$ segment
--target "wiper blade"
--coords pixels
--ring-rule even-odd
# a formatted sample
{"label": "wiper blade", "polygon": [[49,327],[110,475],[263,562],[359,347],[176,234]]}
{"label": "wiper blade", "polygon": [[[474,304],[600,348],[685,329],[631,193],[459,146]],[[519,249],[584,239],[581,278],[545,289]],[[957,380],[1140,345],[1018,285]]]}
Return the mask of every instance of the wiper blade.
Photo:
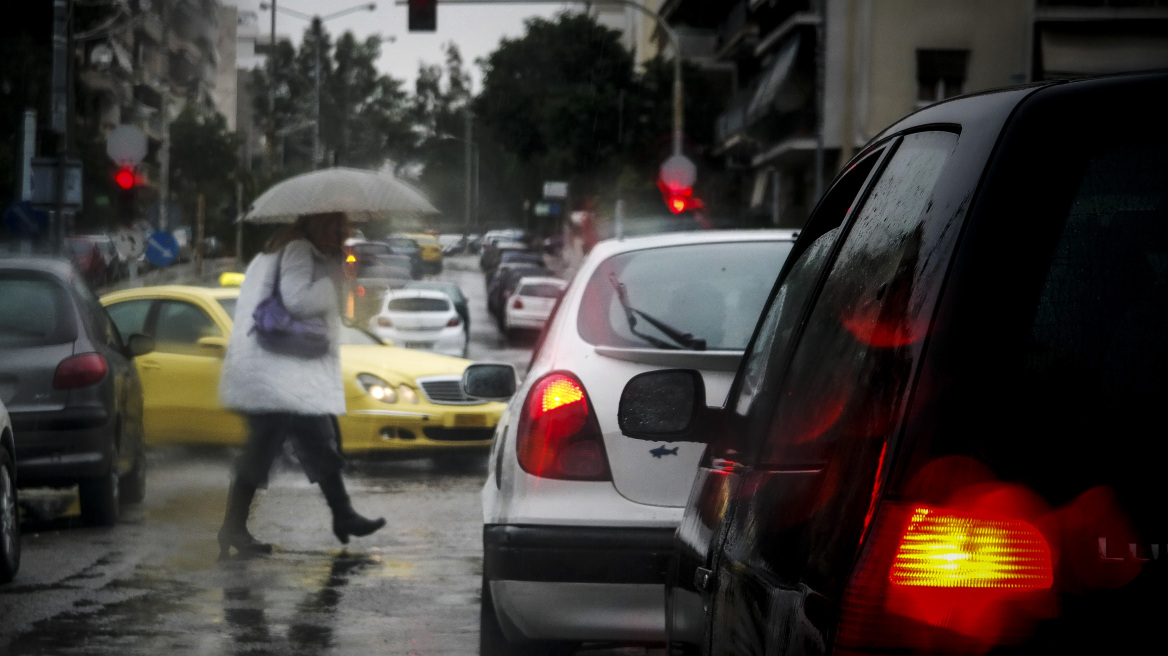
{"label": "wiper blade", "polygon": [[[608,278],[616,291],[617,297],[624,311],[631,332],[658,348],[675,350],[682,348],[687,350],[700,351],[706,350],[706,341],[684,332],[638,309],[632,307],[628,300],[626,286],[617,279],[615,273],[610,273]],[[653,336],[645,334],[637,329],[637,319],[636,315],[640,315],[644,320],[674,341],[676,345],[670,343]]]}

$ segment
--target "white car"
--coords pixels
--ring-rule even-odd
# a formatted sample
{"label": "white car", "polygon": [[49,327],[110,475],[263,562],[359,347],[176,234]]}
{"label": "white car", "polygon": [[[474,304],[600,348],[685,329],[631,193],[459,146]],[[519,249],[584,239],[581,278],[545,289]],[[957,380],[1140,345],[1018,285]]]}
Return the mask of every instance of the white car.
{"label": "white car", "polygon": [[459,357],[466,357],[468,338],[463,326],[463,320],[457,312],[449,296],[441,291],[417,289],[400,289],[387,292],[383,299],[380,312],[370,319],[370,331],[400,347],[429,351]]}
{"label": "white car", "polygon": [[517,329],[541,330],[547,322],[557,300],[562,294],[567,285],[566,281],[557,278],[540,276],[521,277],[516,285],[515,292],[505,300],[503,321],[504,333],[510,338]]}
{"label": "white car", "polygon": [[514,371],[506,365],[472,365],[463,376],[464,389],[473,396],[501,398],[515,391],[497,427],[482,497],[484,531],[481,654],[546,653],[580,642],[663,642],[665,638],[664,577],[676,531],[705,445],[693,443],[651,443],[623,436],[617,422],[618,400],[627,381],[635,375],[660,368],[693,368],[703,373],[709,405],[721,404],[796,234],[792,231],[701,231],[602,242],[590,252],[564,294],[522,384],[515,390]]}

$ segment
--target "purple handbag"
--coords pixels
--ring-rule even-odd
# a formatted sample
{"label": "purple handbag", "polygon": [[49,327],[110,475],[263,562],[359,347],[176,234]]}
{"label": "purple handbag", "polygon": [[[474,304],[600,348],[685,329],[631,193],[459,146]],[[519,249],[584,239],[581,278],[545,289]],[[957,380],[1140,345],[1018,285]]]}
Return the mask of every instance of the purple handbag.
{"label": "purple handbag", "polygon": [[280,279],[283,251],[281,251],[276,264],[276,275],[273,289],[270,295],[259,303],[252,315],[254,324],[249,334],[254,333],[260,346],[273,353],[304,358],[319,358],[329,351],[328,327],[323,317],[314,317],[299,319],[291,316],[284,304],[280,290]]}

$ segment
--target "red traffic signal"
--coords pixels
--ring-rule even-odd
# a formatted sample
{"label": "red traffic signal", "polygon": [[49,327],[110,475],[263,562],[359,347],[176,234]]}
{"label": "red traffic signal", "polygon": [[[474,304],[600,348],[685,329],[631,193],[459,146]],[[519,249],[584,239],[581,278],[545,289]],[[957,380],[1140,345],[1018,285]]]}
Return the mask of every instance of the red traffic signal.
{"label": "red traffic signal", "polygon": [[117,171],[114,177],[114,180],[118,187],[124,190],[130,190],[135,184],[136,180],[132,168],[128,167],[123,167]]}
{"label": "red traffic signal", "polygon": [[437,0],[408,0],[408,29],[412,32],[432,32],[436,31],[436,24]]}

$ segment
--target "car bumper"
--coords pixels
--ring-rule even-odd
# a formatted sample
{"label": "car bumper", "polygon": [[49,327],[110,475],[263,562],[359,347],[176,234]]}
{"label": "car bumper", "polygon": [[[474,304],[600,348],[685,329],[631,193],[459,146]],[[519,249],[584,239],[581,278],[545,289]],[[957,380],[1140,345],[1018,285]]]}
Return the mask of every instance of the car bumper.
{"label": "car bumper", "polygon": [[20,486],[25,487],[75,484],[79,479],[100,475],[107,471],[110,465],[115,427],[108,412],[100,408],[66,408],[59,411],[11,413],[10,417],[16,439],[16,457]]}
{"label": "car bumper", "polygon": [[519,312],[508,310],[505,321],[507,328],[534,329],[538,330],[543,328],[548,319],[548,314]]}
{"label": "car bumper", "polygon": [[440,354],[461,357],[467,345],[467,334],[462,326],[450,327],[439,330],[401,330],[394,328],[387,329],[372,325],[372,331],[379,337],[392,343],[397,347],[428,351]]}
{"label": "car bumper", "polygon": [[656,642],[665,640],[664,587],[666,572],[672,550],[673,529],[592,527],[488,525],[484,527],[484,569],[503,629],[512,640],[609,640]]}
{"label": "car bumper", "polygon": [[436,454],[464,451],[480,451],[485,454],[490,447],[501,410],[485,409],[481,406],[452,406],[439,408],[432,406],[403,406],[397,409],[381,408],[353,408],[345,415],[339,418],[343,447],[346,452],[421,454],[429,453]]}

